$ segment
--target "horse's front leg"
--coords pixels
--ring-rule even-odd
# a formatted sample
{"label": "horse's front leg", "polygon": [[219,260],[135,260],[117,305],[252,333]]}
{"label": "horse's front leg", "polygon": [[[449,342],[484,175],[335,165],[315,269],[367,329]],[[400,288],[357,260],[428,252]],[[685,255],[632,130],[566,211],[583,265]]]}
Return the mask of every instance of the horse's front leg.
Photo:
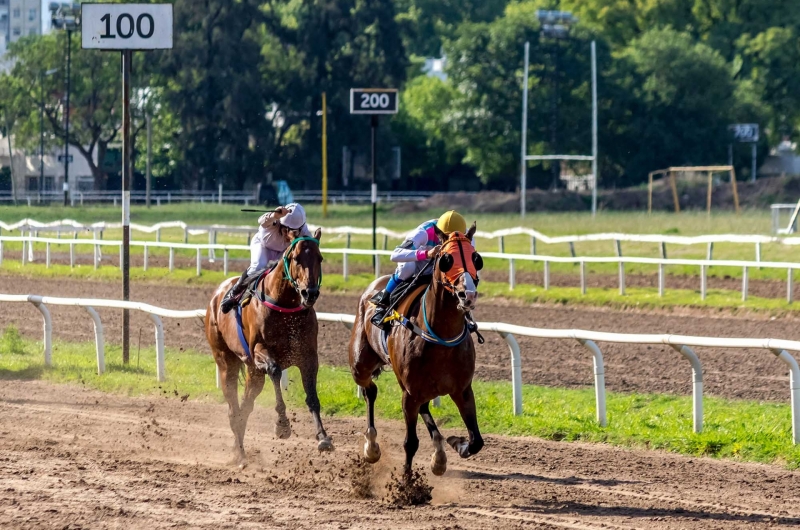
{"label": "horse's front leg", "polygon": [[469,438],[468,442],[464,437],[450,436],[447,440],[448,444],[456,450],[463,459],[476,454],[482,449],[484,442],[478,428],[477,415],[474,395],[470,384],[463,392],[450,394],[450,396],[458,408],[463,421],[468,430]]}
{"label": "horse's front leg", "polygon": [[[238,438],[243,442],[249,417],[253,410],[255,400],[262,391],[265,383],[265,378],[264,373],[252,366],[248,366],[247,376],[246,377],[244,395],[240,406],[238,428],[239,429]],[[239,467],[244,467],[246,462],[242,461]]]}
{"label": "horse's front leg", "polygon": [[269,355],[266,349],[260,344],[255,347],[255,356],[257,369],[264,372],[271,379],[275,393],[275,409],[277,416],[274,431],[277,438],[284,439],[290,437],[292,433],[290,423],[286,415],[286,406],[282,396],[281,381],[282,369]]}
{"label": "horse's front leg", "polygon": [[406,455],[406,459],[404,469],[405,474],[411,473],[413,459],[419,447],[419,440],[416,431],[417,420],[420,410],[420,404],[415,401],[408,392],[403,392],[402,404],[406,425],[406,436],[404,442],[404,448]]}
{"label": "horse's front leg", "polygon": [[319,451],[330,451],[334,449],[332,441],[325,431],[320,416],[321,407],[317,393],[317,384],[318,362],[315,354],[311,359],[307,359],[304,363],[299,366],[302,381],[306,397],[306,403],[312,416],[315,425]]}
{"label": "horse's front leg", "polygon": [[234,437],[234,464],[244,467],[245,458],[245,454],[243,446],[243,430],[239,428],[241,421],[241,411],[238,398],[238,374],[242,363],[236,356],[231,353],[215,352],[214,355],[217,366],[219,370],[222,387],[222,391],[229,408],[228,413],[230,426]]}
{"label": "horse's front leg", "polygon": [[434,452],[431,458],[431,470],[435,475],[439,476],[444,474],[447,468],[447,457],[445,451],[445,439],[441,434],[429,410],[429,402],[424,402],[420,408],[420,414],[428,430],[434,445]]}

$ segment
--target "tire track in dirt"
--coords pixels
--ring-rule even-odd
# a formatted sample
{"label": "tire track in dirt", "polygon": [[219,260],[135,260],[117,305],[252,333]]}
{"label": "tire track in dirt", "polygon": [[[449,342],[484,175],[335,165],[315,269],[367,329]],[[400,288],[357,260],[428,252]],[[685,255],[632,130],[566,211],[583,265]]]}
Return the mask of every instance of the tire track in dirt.
{"label": "tire track in dirt", "polygon": [[[761,528],[788,527],[800,524],[796,474],[778,467],[694,458],[652,451],[618,449],[598,444],[552,442],[520,437],[487,436],[484,451],[467,461],[448,450],[449,470],[442,478],[423,472],[434,487],[432,505],[400,509],[381,500],[389,474],[402,463],[402,424],[378,419],[379,439],[385,457],[372,468],[376,499],[356,499],[350,494],[350,463],[361,447],[364,418],[325,418],[338,451],[319,455],[315,448],[312,423],[306,411],[299,412],[292,425],[295,435],[285,440],[273,439],[274,413],[258,406],[251,417],[246,442],[250,464],[243,472],[226,465],[232,440],[225,405],[159,397],[137,398],[109,395],[75,386],[7,380],[0,387],[0,519],[11,527],[52,528],[256,528],[296,528],[437,529],[495,528],[652,529]],[[415,462],[427,466],[432,444],[424,437]],[[446,429],[446,435],[459,433],[464,429]]]}

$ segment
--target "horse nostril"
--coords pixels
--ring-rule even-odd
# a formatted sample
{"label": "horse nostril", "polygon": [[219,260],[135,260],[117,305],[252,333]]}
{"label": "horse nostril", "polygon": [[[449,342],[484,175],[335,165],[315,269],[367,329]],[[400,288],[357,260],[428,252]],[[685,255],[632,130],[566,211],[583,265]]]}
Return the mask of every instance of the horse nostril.
{"label": "horse nostril", "polygon": [[467,297],[466,292],[462,291],[459,291],[457,294],[457,295],[460,299],[465,300]]}
{"label": "horse nostril", "polygon": [[304,289],[300,291],[300,293],[303,298],[307,298],[309,294],[309,293],[307,289]]}

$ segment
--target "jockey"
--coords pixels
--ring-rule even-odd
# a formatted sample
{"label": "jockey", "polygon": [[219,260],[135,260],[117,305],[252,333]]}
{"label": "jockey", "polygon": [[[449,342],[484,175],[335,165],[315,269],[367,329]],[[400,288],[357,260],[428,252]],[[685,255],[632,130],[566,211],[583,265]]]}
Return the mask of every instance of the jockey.
{"label": "jockey", "polygon": [[221,304],[222,313],[228,313],[238,302],[239,295],[244,291],[249,281],[256,272],[264,270],[281,257],[291,242],[287,240],[286,234],[288,230],[300,230],[300,237],[312,236],[306,224],[306,215],[303,207],[296,203],[291,203],[264,214],[258,219],[259,227],[257,233],[252,237],[250,245],[251,257],[250,265],[226,295]]}
{"label": "jockey", "polygon": [[390,295],[399,285],[412,279],[414,275],[422,270],[439,251],[440,247],[440,242],[434,230],[434,225],[448,236],[454,232],[466,233],[467,228],[465,219],[453,209],[443,214],[440,218],[427,221],[423,223],[407,236],[403,243],[394,250],[391,256],[391,261],[398,263],[395,273],[390,277],[386,287],[372,298],[371,302],[377,306],[371,322],[380,328],[390,301]]}

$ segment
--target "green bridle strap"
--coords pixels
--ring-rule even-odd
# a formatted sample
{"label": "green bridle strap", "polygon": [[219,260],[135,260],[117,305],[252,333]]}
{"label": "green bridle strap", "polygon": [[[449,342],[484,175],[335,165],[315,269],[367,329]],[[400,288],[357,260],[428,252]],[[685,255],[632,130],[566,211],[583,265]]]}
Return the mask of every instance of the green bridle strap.
{"label": "green bridle strap", "polygon": [[[294,239],[286,251],[283,256],[283,264],[285,279],[291,283],[293,287],[297,288],[297,281],[291,276],[289,263],[290,261],[289,257],[293,251],[294,247],[300,242],[305,241],[310,241],[316,243],[319,247],[319,240],[309,236],[302,236]],[[321,286],[322,280],[322,269],[320,272],[318,286]]]}

